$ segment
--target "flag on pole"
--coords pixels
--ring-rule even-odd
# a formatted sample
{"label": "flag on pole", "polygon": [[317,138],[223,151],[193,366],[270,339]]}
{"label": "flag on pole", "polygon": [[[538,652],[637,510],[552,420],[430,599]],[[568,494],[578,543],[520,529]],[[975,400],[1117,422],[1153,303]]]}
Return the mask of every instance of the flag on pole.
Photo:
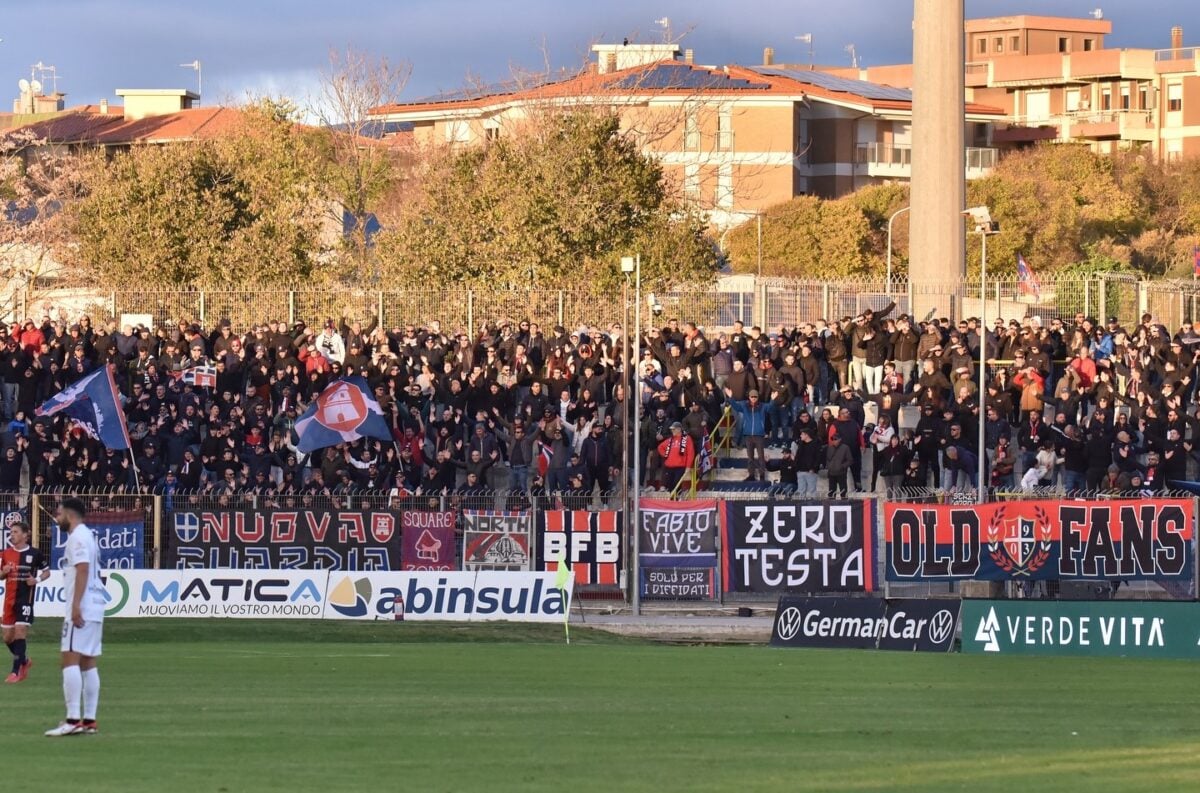
{"label": "flag on pole", "polygon": [[564,629],[566,642],[569,646],[569,621],[571,594],[573,587],[573,575],[569,563],[564,560],[558,562],[555,585],[561,592],[564,605]]}
{"label": "flag on pole", "polygon": [[392,435],[380,405],[373,396],[365,379],[358,376],[346,376],[331,382],[297,420],[294,427],[298,440],[295,448],[304,453],[367,437],[391,441]]}
{"label": "flag on pole", "polygon": [[1194,278],[1200,277],[1200,247],[1193,247],[1193,268]]}
{"label": "flag on pole", "polygon": [[539,476],[545,477],[549,468],[552,459],[553,453],[551,446],[545,442],[538,440],[538,457],[536,463]]}
{"label": "flag on pole", "polygon": [[182,382],[198,387],[215,388],[217,385],[217,371],[215,366],[207,365],[201,365],[186,369],[182,374]]}
{"label": "flag on pole", "polygon": [[72,384],[48,400],[36,410],[36,415],[46,417],[61,413],[71,419],[91,437],[97,440],[107,449],[128,450],[131,446],[124,414],[110,366],[104,366]]}
{"label": "flag on pole", "polygon": [[1033,295],[1036,301],[1040,301],[1040,284],[1035,274],[1024,258],[1022,254],[1018,254],[1017,271],[1019,292],[1023,293]]}
{"label": "flag on pole", "polygon": [[710,435],[706,435],[701,446],[698,465],[700,475],[704,475],[711,471],[714,467],[712,441]]}

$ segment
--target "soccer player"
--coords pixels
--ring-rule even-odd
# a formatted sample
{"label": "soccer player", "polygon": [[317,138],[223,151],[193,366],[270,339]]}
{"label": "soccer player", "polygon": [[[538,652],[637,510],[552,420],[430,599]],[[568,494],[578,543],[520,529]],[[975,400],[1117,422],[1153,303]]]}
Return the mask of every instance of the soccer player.
{"label": "soccer player", "polygon": [[59,737],[83,734],[94,734],[98,731],[96,717],[100,688],[97,660],[101,653],[104,606],[104,588],[100,576],[100,552],[93,533],[84,523],[85,509],[83,502],[76,498],[66,498],[59,506],[57,520],[60,529],[68,532],[63,568],[63,586],[66,609],[61,642],[63,687],[67,718],[56,727],[45,732],[46,737]]}
{"label": "soccer player", "polygon": [[33,621],[34,590],[37,583],[49,576],[48,564],[40,550],[30,547],[30,530],[28,524],[18,521],[10,527],[9,547],[0,552],[0,576],[6,583],[2,617],[0,621],[4,641],[14,657],[12,671],[5,680],[6,683],[18,683],[26,678],[31,665],[26,653],[27,630]]}

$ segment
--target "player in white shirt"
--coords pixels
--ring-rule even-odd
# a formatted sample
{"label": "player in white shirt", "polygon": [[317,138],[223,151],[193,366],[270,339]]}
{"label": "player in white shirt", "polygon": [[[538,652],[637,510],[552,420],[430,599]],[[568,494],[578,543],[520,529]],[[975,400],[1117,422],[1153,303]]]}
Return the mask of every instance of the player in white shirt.
{"label": "player in white shirt", "polygon": [[66,720],[44,734],[50,738],[98,732],[96,717],[100,688],[97,660],[101,653],[104,607],[104,588],[100,575],[100,552],[93,533],[84,523],[86,507],[78,498],[66,498],[60,505],[57,517],[59,529],[68,532],[63,565],[63,586],[66,608],[61,645],[63,687],[66,710]]}

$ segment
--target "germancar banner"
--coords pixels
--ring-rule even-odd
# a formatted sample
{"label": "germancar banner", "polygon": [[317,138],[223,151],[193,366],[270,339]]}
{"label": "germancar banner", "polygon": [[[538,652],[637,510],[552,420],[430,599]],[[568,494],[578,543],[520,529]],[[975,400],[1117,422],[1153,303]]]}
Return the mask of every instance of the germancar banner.
{"label": "germancar banner", "polygon": [[401,533],[398,513],[386,511],[359,511],[316,509],[261,509],[257,510],[191,510],[173,512],[163,566],[178,568],[389,570],[399,569],[401,561]]}
{"label": "germancar banner", "polygon": [[840,592],[869,592],[875,589],[873,501],[792,502],[723,501],[721,507],[725,536],[722,552],[722,577],[727,591],[766,593],[783,592],[806,594]]}
{"label": "germancar banner", "polygon": [[1189,499],[1146,499],[1098,502],[1065,500],[1018,501],[969,506],[888,503],[885,508],[886,576],[889,581],[1094,579],[1189,579],[1193,577],[1194,531],[1193,502]]}

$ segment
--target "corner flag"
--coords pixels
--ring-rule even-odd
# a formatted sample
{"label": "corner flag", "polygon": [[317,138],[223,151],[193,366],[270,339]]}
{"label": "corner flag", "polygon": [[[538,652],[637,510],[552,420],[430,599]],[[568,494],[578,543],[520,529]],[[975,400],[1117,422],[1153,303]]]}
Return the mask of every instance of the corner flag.
{"label": "corner flag", "polygon": [[371,437],[391,441],[392,435],[379,404],[373,396],[365,379],[359,376],[348,376],[332,381],[297,420],[294,427],[298,440],[295,448],[305,453],[365,437]]}
{"label": "corner flag", "polygon": [[574,576],[569,563],[564,560],[557,563],[555,586],[561,591],[564,605],[564,629],[566,642],[569,646],[569,622],[571,594]]}

